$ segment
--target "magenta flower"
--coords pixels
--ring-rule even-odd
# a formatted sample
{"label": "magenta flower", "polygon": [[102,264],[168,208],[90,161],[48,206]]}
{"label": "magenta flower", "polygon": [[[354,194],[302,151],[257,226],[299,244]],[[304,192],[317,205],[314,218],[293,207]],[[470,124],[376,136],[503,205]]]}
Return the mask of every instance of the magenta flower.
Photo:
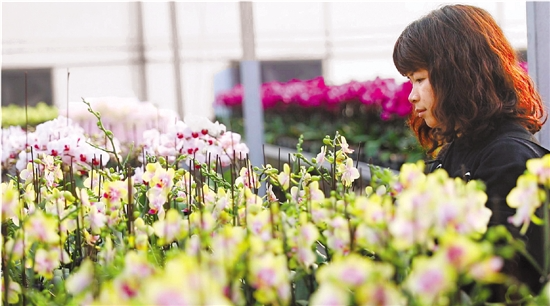
{"label": "magenta flower", "polygon": [[395,115],[402,117],[408,116],[412,110],[412,104],[408,100],[408,96],[412,88],[412,84],[409,82],[405,82],[394,90],[392,95],[389,99],[385,100],[382,104],[382,111],[381,118],[385,120],[391,119],[392,116]]}
{"label": "magenta flower", "polygon": [[[381,118],[385,120],[391,119],[395,115],[402,117],[406,116],[413,110],[407,98],[410,91],[410,83],[406,82],[402,85],[397,85],[395,80],[378,78],[372,81],[360,82],[354,80],[345,84],[332,86],[326,85],[323,77],[317,77],[309,80],[302,80],[294,79],[284,83],[275,81],[262,84],[261,89],[262,104],[264,109],[269,109],[281,106],[288,106],[295,105],[301,107],[313,107],[331,110],[343,103],[358,101],[366,105],[381,109]],[[231,89],[220,93],[216,96],[215,103],[229,107],[240,106],[243,102],[243,85],[238,85]]]}
{"label": "magenta flower", "polygon": [[215,103],[219,105],[223,105],[231,107],[231,106],[242,105],[244,91],[243,90],[243,86],[239,84],[232,88],[232,89],[219,93],[216,98]]}
{"label": "magenta flower", "polygon": [[377,77],[374,81],[364,83],[364,91],[359,98],[362,103],[368,105],[383,105],[389,100],[393,93],[395,86],[395,81],[392,79],[381,79]]}
{"label": "magenta flower", "polygon": [[262,105],[265,109],[270,108],[276,106],[279,102],[283,101],[283,94],[285,90],[283,83],[277,82],[275,81],[273,82],[266,83],[261,86]]}
{"label": "magenta flower", "polygon": [[365,83],[361,83],[357,81],[352,81],[342,85],[334,86],[330,86],[327,92],[327,105],[337,105],[344,101],[349,101],[358,100],[361,95],[365,92]]}

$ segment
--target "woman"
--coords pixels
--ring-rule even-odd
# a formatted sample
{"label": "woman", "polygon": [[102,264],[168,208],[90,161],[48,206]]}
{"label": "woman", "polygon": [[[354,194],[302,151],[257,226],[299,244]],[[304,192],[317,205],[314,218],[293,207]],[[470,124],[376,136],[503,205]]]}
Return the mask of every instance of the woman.
{"label": "woman", "polygon": [[[460,177],[466,180],[476,179],[484,182],[489,199],[487,205],[493,212],[490,225],[505,224],[515,237],[520,237],[517,229],[507,223],[507,218],[515,213],[506,203],[506,196],[515,185],[518,177],[525,171],[527,159],[543,157],[549,151],[539,145],[533,134],[540,130],[546,119],[543,103],[527,73],[519,65],[515,52],[490,14],[483,9],[466,5],[448,5],[435,10],[410,24],[402,33],[395,44],[393,56],[394,63],[399,72],[411,80],[413,87],[408,99],[414,105],[414,111],[409,120],[409,124],[421,144],[427,148],[429,154],[438,153],[431,169],[443,168],[453,177]],[[540,275],[523,257],[505,264],[504,271],[529,285],[536,295],[541,289]],[[525,240],[528,248],[542,264],[541,226],[531,226]],[[502,298],[503,292],[494,292],[493,297]]]}

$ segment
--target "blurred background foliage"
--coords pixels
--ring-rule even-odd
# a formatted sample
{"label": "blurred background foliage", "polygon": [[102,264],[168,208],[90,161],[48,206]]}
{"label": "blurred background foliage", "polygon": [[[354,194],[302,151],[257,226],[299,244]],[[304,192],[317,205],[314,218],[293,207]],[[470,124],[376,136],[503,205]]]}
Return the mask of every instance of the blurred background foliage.
{"label": "blurred background foliage", "polygon": [[[414,162],[425,157],[425,153],[406,124],[406,118],[381,119],[376,109],[370,109],[358,102],[351,102],[336,111],[330,111],[319,108],[315,109],[297,106],[288,107],[284,112],[275,108],[264,110],[264,139],[266,144],[292,148],[296,147],[299,137],[303,134],[303,141],[302,148],[308,153],[318,153],[322,145],[323,137],[337,131],[346,138],[351,147],[356,151],[349,156],[362,161],[398,170],[404,162]],[[241,107],[233,107],[230,117],[218,117],[217,120],[226,125],[228,130],[244,135],[244,123]],[[351,107],[353,112],[348,111]]]}
{"label": "blurred background foliage", "polygon": [[25,106],[20,106],[13,104],[2,106],[2,129],[11,126],[20,126],[24,129],[27,125],[27,117],[29,127],[34,127],[41,123],[54,119],[58,117],[58,109],[54,106],[48,105],[44,102],[38,102],[36,106],[29,106],[25,112]]}
{"label": "blurred background foliage", "polygon": [[[415,162],[426,155],[407,125],[407,119],[413,109],[408,101],[411,84],[407,82],[399,84],[393,79],[377,79],[361,82],[354,81],[339,85],[326,85],[322,77],[308,80],[292,80],[288,82],[269,82],[262,84],[261,91],[262,103],[264,111],[264,143],[285,147],[295,148],[299,138],[303,136],[302,150],[311,153],[319,153],[325,135],[332,135],[337,131],[346,138],[351,148],[356,151],[351,156],[357,160],[398,170],[404,162]],[[219,93],[216,99],[216,105],[224,107],[230,114],[217,116],[216,120],[225,124],[229,130],[239,133],[245,137],[243,110],[243,89],[241,85],[237,85],[229,90]]]}

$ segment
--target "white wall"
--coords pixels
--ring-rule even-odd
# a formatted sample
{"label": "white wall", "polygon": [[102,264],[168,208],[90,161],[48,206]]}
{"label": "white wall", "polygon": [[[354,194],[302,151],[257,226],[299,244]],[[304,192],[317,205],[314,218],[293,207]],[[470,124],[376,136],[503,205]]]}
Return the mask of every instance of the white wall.
{"label": "white wall", "polygon": [[[142,91],[140,80],[136,2],[68,2],[46,3],[4,2],[2,6],[2,68],[53,68],[54,104],[62,106],[67,102],[67,88],[70,101],[80,101],[82,97],[113,96],[138,97]],[[321,58],[327,59],[325,75],[327,83],[340,84],[354,80],[369,80],[378,76],[400,78],[391,61],[393,44],[404,27],[443,2],[411,2],[394,3],[360,2],[254,2],[254,18],[256,34],[256,54],[259,60]],[[184,113],[194,113],[211,117],[214,95],[213,78],[215,74],[228,67],[230,60],[238,61],[242,55],[240,33],[239,2],[176,2],[177,7]],[[148,100],[162,107],[177,110],[176,102],[169,2],[142,2],[145,52],[146,89]],[[526,48],[527,42],[524,1],[494,2],[470,2],[488,10],[502,26],[505,33],[516,48]]]}

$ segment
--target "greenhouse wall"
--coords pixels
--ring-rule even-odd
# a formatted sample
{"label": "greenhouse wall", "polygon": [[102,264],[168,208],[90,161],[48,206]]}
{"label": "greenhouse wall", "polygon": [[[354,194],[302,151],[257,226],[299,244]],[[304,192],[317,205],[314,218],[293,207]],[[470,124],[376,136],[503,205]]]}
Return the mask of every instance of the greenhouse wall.
{"label": "greenhouse wall", "polygon": [[[170,2],[94,2],[23,3],[9,2],[2,4],[2,69],[24,73],[38,68],[51,70],[52,104],[63,107],[68,101],[78,101],[87,97],[110,96],[136,97],[143,101],[150,101],[161,107],[177,110],[180,102],[181,112],[213,117],[214,77],[242,58],[239,7],[238,2],[176,2],[172,14]],[[367,2],[325,2],[279,3],[253,2],[256,41],[256,57],[261,61],[321,60],[323,64],[323,75],[327,83],[338,85],[354,80],[365,81],[380,77],[402,79],[394,68],[391,58],[393,44],[400,32],[408,23],[444,2],[417,2],[394,4]],[[527,42],[525,14],[525,1],[511,2],[474,2],[495,16],[517,50],[525,49]],[[179,44],[179,62],[175,60],[173,47]],[[19,103],[23,101],[8,101],[3,95],[2,104]],[[177,90],[181,90],[181,101],[177,97]],[[176,76],[176,68],[180,73],[180,80]]]}

